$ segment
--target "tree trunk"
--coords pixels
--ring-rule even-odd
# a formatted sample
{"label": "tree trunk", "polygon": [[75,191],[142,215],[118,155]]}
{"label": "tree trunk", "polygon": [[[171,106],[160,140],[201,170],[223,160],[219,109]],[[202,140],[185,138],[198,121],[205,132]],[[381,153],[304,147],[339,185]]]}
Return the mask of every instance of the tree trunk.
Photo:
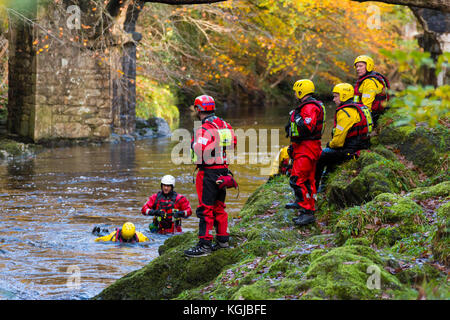
{"label": "tree trunk", "polygon": [[135,1],[131,1],[127,7],[124,24],[124,31],[130,35],[129,40],[118,50],[121,50],[121,57],[119,61],[119,68],[123,72],[119,74],[112,70],[113,74],[116,75],[113,79],[112,88],[113,92],[112,105],[113,127],[114,133],[121,134],[130,134],[134,133],[135,129],[136,99],[136,50],[137,44],[142,38],[141,34],[135,31],[136,23],[140,13],[146,2],[142,0]]}

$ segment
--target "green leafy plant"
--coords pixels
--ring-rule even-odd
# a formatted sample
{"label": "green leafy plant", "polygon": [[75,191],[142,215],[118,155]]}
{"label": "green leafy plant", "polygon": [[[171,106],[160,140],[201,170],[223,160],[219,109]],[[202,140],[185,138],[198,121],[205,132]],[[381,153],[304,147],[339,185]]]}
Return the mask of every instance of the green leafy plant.
{"label": "green leafy plant", "polygon": [[434,127],[441,121],[447,122],[450,115],[450,85],[442,85],[437,87],[417,85],[421,68],[425,67],[435,69],[436,77],[443,72],[449,67],[450,53],[446,52],[438,57],[437,62],[432,59],[430,53],[415,50],[411,51],[396,50],[392,52],[381,50],[384,55],[396,62],[403,82],[410,85],[407,88],[399,92],[390,91],[393,97],[388,105],[393,108],[401,109],[402,119],[397,121],[395,125],[417,124],[419,122],[426,122],[429,126]]}
{"label": "green leafy plant", "polygon": [[145,77],[140,76],[137,77],[136,86],[137,97],[136,102],[136,116],[140,118],[147,119],[153,117],[160,117],[166,120],[171,128],[178,126],[179,116],[179,111],[176,105],[177,101],[176,97],[168,85],[160,85],[155,81],[153,81]]}
{"label": "green leafy plant", "polygon": [[402,109],[405,110],[402,112],[403,118],[395,123],[395,125],[415,124],[419,122],[427,122],[431,127],[435,127],[439,122],[441,120],[449,119],[450,115],[450,85],[445,85],[435,88],[432,86],[411,86],[400,92],[396,93],[396,95],[390,102],[390,107]]}

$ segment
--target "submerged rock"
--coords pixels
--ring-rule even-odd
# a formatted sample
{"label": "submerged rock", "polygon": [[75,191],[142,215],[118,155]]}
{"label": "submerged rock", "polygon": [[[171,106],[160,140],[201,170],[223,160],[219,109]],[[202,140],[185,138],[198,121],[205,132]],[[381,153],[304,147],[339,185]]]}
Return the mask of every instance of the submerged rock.
{"label": "submerged rock", "polygon": [[136,120],[136,139],[146,139],[160,137],[166,137],[171,136],[171,129],[168,123],[165,119],[157,117],[153,117],[155,118],[150,118],[146,120],[138,118]]}

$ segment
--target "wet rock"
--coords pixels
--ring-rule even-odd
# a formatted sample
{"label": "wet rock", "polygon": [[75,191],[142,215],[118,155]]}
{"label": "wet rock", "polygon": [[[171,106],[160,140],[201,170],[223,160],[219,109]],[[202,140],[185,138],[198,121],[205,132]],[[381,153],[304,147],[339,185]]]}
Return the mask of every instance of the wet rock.
{"label": "wet rock", "polygon": [[152,118],[149,118],[147,121],[149,125],[149,126],[153,128],[157,137],[161,137],[170,136],[171,134],[171,130],[169,125],[166,120],[162,118],[156,117]]}
{"label": "wet rock", "polygon": [[155,118],[150,118],[146,120],[139,118],[136,119],[136,135],[137,139],[144,139],[160,137],[166,137],[171,135],[171,130],[169,125],[165,119],[157,117],[153,117]]}

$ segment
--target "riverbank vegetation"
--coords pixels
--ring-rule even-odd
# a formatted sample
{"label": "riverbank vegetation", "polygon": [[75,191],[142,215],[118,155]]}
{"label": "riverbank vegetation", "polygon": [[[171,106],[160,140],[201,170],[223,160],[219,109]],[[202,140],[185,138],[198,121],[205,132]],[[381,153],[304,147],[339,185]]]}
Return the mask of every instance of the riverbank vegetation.
{"label": "riverbank vegetation", "polygon": [[180,113],[176,105],[177,103],[177,99],[172,92],[168,85],[164,86],[159,85],[158,83],[142,76],[138,76],[136,80],[136,117],[141,118],[146,120],[153,117],[160,117],[167,121],[167,122],[172,129],[177,127],[180,117]]}

